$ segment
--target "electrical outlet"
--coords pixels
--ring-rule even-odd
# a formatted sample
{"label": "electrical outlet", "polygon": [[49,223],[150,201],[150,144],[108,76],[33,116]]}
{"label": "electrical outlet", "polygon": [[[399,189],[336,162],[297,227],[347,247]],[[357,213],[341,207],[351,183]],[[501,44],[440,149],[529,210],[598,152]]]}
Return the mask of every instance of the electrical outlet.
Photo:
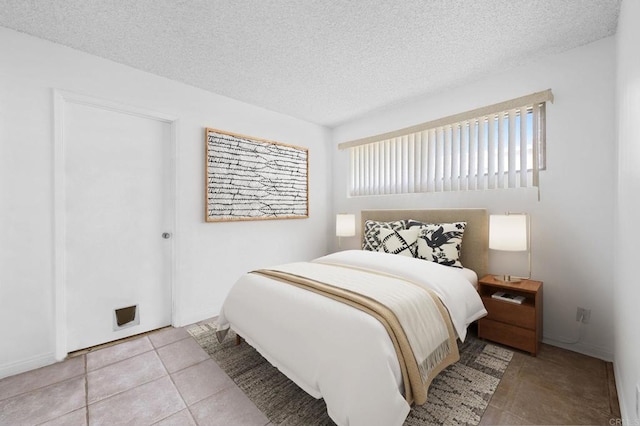
{"label": "electrical outlet", "polygon": [[577,308],[576,317],[576,321],[583,322],[581,323],[587,324],[589,323],[590,319],[591,310],[580,307]]}

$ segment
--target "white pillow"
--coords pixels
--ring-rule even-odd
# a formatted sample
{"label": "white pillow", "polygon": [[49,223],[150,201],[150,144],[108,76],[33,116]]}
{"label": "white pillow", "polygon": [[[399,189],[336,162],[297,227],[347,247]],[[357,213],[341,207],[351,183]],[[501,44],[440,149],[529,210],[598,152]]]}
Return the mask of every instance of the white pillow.
{"label": "white pillow", "polygon": [[413,226],[409,229],[419,230],[416,253],[415,257],[426,260],[453,267],[462,268],[463,266],[460,260],[462,240],[466,226],[466,222],[454,222],[456,223],[427,224],[425,223],[420,226]]}
{"label": "white pillow", "polygon": [[397,230],[381,228],[380,227],[378,236],[380,241],[377,251],[411,257],[415,257],[416,247],[419,231],[417,228],[405,230]]}
{"label": "white pillow", "polygon": [[379,229],[403,230],[408,229],[406,220],[402,220],[386,222],[370,220],[365,220],[364,231],[362,246],[362,250],[377,251],[381,243],[379,233]]}

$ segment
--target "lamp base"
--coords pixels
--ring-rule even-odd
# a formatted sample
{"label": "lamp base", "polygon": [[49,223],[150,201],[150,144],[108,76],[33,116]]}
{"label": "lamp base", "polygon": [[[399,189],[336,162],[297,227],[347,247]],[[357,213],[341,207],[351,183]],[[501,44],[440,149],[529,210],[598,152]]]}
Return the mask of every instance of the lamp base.
{"label": "lamp base", "polygon": [[496,275],[495,274],[494,279],[498,281],[512,283],[519,283],[523,281],[523,278],[510,275]]}

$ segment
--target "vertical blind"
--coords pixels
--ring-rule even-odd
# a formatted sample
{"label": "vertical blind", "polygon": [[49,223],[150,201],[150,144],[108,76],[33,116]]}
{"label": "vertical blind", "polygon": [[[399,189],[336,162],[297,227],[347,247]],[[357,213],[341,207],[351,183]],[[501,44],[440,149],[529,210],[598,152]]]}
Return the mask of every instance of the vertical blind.
{"label": "vertical blind", "polygon": [[504,188],[539,187],[538,173],[545,165],[545,102],[553,99],[552,91],[548,90],[497,104],[381,135],[340,144],[339,149],[350,149],[350,196],[427,192],[456,191]]}

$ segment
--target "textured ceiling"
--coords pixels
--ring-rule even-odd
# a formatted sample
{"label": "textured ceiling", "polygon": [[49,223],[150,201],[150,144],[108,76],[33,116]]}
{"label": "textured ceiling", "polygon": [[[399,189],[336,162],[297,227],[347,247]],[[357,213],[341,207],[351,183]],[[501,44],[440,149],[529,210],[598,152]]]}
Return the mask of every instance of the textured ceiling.
{"label": "textured ceiling", "polygon": [[620,0],[330,0],[0,0],[0,25],[233,98],[324,125],[332,126],[402,100],[452,87],[545,55],[556,53],[615,34]]}

